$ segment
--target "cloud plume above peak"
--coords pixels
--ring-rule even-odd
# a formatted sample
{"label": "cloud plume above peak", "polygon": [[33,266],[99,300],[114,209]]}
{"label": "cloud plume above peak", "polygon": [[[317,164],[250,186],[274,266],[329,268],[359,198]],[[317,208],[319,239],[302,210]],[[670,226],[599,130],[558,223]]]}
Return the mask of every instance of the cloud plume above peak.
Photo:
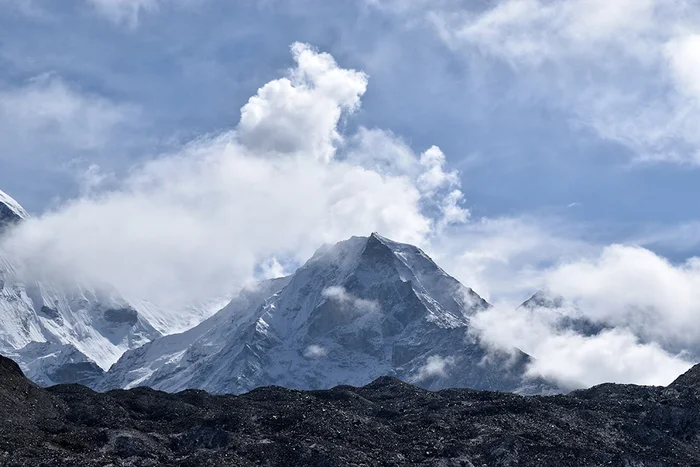
{"label": "cloud plume above peak", "polygon": [[[97,186],[80,198],[67,201],[54,210],[24,223],[5,240],[4,249],[19,264],[28,265],[25,273],[75,277],[110,284],[128,296],[143,298],[165,305],[194,302],[234,291],[236,287],[252,279],[257,266],[273,258],[292,258],[292,262],[304,261],[318,245],[377,230],[396,239],[419,244],[432,235],[438,224],[461,221],[452,211],[447,220],[432,208],[450,193],[437,186],[429,192],[423,189],[421,157],[390,133],[380,131],[353,149],[363,154],[356,159],[337,152],[344,149],[341,143],[346,137],[356,142],[369,133],[367,129],[348,137],[339,132],[340,119],[357,109],[368,82],[365,73],[341,68],[330,55],[318,52],[309,45],[296,43],[291,48],[296,65],[285,76],[262,86],[242,109],[240,124],[232,130],[194,140],[175,152],[163,154],[133,168],[125,178],[112,181],[113,188],[100,190]],[[381,158],[384,150],[401,144],[408,164],[399,171],[380,170],[369,161]],[[462,210],[457,201],[451,208]],[[457,189],[453,180],[448,188]]]}
{"label": "cloud plume above peak", "polygon": [[316,52],[309,44],[295,43],[290,47],[297,66],[289,71],[289,76],[268,83],[257,92],[241,110],[241,119],[237,129],[240,141],[251,150],[268,154],[313,156],[324,162],[330,161],[334,156],[337,144],[342,140],[337,129],[342,113],[351,114],[359,107],[361,97],[367,89],[367,76],[362,72],[340,68],[329,54]]}

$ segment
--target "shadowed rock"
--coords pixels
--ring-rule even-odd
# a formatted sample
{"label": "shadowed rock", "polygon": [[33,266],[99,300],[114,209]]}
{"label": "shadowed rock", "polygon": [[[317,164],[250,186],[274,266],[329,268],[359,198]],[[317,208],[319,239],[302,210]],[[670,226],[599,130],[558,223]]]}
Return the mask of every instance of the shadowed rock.
{"label": "shadowed rock", "polygon": [[430,392],[389,377],[381,377],[365,387],[342,386],[322,391],[297,391],[276,387],[260,388],[241,396],[215,396],[191,389],[174,395],[145,388],[98,393],[78,385],[65,385],[42,389],[25,379],[17,364],[0,357],[0,466],[139,466],[154,465],[211,466],[529,466],[663,466],[700,465],[700,366],[694,368],[666,388],[605,384],[565,396],[527,397],[505,393],[457,389]]}

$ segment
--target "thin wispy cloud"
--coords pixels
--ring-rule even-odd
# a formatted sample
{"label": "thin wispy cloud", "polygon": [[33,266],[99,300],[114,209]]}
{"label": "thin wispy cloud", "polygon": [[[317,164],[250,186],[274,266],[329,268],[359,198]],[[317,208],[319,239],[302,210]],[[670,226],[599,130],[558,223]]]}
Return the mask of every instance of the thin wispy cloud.
{"label": "thin wispy cloud", "polygon": [[538,99],[569,114],[572,124],[593,130],[601,137],[627,146],[636,160],[700,165],[697,147],[700,142],[694,129],[700,121],[698,103],[700,60],[698,17],[700,13],[687,2],[668,2],[657,0],[628,0],[612,2],[597,0],[574,0],[555,2],[536,0],[509,0],[492,4],[480,10],[476,6],[466,10],[461,2],[421,2],[410,5],[389,0],[370,2],[395,14],[421,20],[433,26],[436,33],[450,50],[467,60],[483,57],[507,65],[517,77],[514,85],[526,99]]}
{"label": "thin wispy cloud", "polygon": [[[84,92],[54,74],[45,74],[31,79],[21,86],[0,88],[0,120],[2,124],[2,140],[15,151],[3,151],[0,155],[0,159],[21,158],[26,159],[41,158],[55,162],[61,158],[62,149],[67,148],[75,152],[100,151],[117,140],[120,131],[136,126],[139,122],[139,111],[138,106],[114,102],[99,95]],[[37,164],[41,160],[31,160]]]}

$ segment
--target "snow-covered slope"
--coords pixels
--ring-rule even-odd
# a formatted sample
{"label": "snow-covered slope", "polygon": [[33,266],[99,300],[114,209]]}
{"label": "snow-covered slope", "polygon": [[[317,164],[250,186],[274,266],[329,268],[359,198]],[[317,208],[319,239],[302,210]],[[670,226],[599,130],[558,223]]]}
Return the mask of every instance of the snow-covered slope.
{"label": "snow-covered slope", "polygon": [[[140,346],[161,335],[138,311],[116,292],[105,288],[99,289],[83,284],[60,284],[43,280],[39,281],[23,279],[16,264],[12,263],[0,245],[0,352],[16,360],[30,377],[43,384],[51,384],[60,382],[87,381],[108,368],[126,351]],[[3,228],[0,235],[6,235],[8,228],[28,217],[26,212],[16,201],[0,191],[0,223]],[[75,376],[77,380],[71,380],[71,375]]]}
{"label": "snow-covered slope", "polygon": [[21,205],[8,195],[2,191],[0,191],[0,232],[9,226],[29,217],[28,213],[24,209]]}
{"label": "snow-covered slope", "polygon": [[222,311],[189,332],[158,339],[138,349],[127,352],[110,370],[101,389],[146,385],[169,391],[198,388],[217,393],[240,393],[262,385],[278,385],[294,388],[326,388],[341,384],[363,385],[383,375],[392,375],[428,388],[463,387],[516,390],[522,385],[521,375],[529,357],[523,354],[515,356],[493,355],[467,335],[470,316],[489,305],[475,293],[447,274],[419,249],[372,234],[368,237],[355,237],[331,247],[324,246],[292,276],[265,282],[245,290]]}

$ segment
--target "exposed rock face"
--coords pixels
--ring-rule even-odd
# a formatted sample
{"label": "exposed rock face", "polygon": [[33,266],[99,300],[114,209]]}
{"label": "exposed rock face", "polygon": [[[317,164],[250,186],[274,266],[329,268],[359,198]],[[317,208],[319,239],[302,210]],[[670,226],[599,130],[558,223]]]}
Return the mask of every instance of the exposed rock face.
{"label": "exposed rock face", "polygon": [[135,326],[138,322],[139,316],[137,311],[130,307],[124,307],[120,308],[112,308],[105,310],[104,315],[104,319],[109,322],[119,324],[126,324],[131,326]]}
{"label": "exposed rock face", "polygon": [[464,387],[510,391],[529,391],[538,385],[522,379],[529,356],[494,355],[468,334],[470,316],[490,306],[482,298],[447,274],[419,249],[373,234],[368,237],[356,237],[321,249],[290,277],[265,282],[246,291],[218,314],[186,333],[164,337],[125,354],[110,370],[100,389],[126,388],[142,385],[172,392],[194,388],[216,393],[242,393],[261,386],[276,385],[298,389],[323,389],[342,384],[364,385],[381,376],[393,376],[429,389]]}
{"label": "exposed rock face", "polygon": [[430,392],[385,376],[362,388],[343,386],[329,390],[302,392],[274,387],[260,388],[242,396],[213,396],[193,389],[173,395],[144,388],[98,394],[77,384],[42,389],[25,379],[15,363],[0,357],[0,464],[8,466],[142,466],[171,465],[194,466],[361,466],[491,466],[556,467],[609,465],[649,467],[700,465],[700,365],[692,369],[667,388],[607,384],[563,396],[526,396],[461,389]]}

